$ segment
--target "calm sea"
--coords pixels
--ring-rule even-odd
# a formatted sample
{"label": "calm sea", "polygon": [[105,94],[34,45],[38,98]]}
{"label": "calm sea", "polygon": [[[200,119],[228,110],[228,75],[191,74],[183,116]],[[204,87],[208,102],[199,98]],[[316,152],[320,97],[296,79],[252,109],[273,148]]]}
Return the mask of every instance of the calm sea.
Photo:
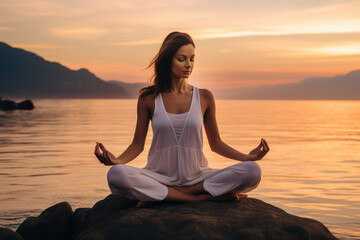
{"label": "calm sea", "polygon": [[[259,163],[263,172],[262,181],[258,188],[249,195],[279,207],[292,214],[316,219],[322,222],[340,239],[360,239],[360,101],[289,101],[239,100],[217,100],[217,118],[221,137],[227,144],[240,151],[246,153],[258,145],[261,138],[266,138],[272,151]],[[117,156],[131,143],[136,122],[136,100],[33,100],[36,107],[33,111],[22,111],[0,112],[0,226],[15,230],[26,217],[36,216],[48,207],[62,201],[68,201],[74,209],[81,207],[90,207],[110,193],[106,180],[106,174],[109,168],[100,164],[93,154],[96,140],[101,142]],[[204,133],[204,150],[211,168],[224,168],[237,162],[211,152]],[[144,168],[152,136],[151,127],[149,129],[145,149],[130,165]]]}

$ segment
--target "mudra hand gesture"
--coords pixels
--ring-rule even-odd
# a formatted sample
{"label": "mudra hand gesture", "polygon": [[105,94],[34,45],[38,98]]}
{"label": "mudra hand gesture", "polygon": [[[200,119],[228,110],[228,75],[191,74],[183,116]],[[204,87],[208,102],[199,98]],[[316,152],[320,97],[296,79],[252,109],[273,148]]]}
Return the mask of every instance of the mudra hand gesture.
{"label": "mudra hand gesture", "polygon": [[103,144],[101,143],[96,142],[95,151],[94,153],[100,162],[105,165],[113,165],[117,164],[117,159],[110,151],[106,150]]}
{"label": "mudra hand gesture", "polygon": [[260,143],[259,146],[252,150],[248,155],[248,161],[255,161],[260,160],[268,153],[270,149],[265,139],[262,138]]}

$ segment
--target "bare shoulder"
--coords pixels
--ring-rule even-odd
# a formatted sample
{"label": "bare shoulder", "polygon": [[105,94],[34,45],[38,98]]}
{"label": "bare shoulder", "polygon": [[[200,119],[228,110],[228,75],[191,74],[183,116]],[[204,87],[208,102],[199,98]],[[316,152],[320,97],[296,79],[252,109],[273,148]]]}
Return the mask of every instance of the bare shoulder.
{"label": "bare shoulder", "polygon": [[151,117],[154,110],[155,105],[154,100],[154,98],[152,94],[150,94],[146,96],[139,96],[138,99],[138,109],[142,111],[146,110],[149,114]]}
{"label": "bare shoulder", "polygon": [[210,90],[206,89],[199,89],[199,91],[201,106],[203,115],[205,116],[205,114],[209,111],[207,110],[211,110],[215,109],[215,102],[213,94]]}
{"label": "bare shoulder", "polygon": [[207,105],[214,101],[214,96],[212,92],[210,90],[206,89],[199,89],[200,96],[202,101]]}
{"label": "bare shoulder", "polygon": [[146,96],[139,96],[138,99],[138,105],[142,107],[146,107],[146,108],[150,107],[154,105],[154,98],[152,94],[150,94]]}

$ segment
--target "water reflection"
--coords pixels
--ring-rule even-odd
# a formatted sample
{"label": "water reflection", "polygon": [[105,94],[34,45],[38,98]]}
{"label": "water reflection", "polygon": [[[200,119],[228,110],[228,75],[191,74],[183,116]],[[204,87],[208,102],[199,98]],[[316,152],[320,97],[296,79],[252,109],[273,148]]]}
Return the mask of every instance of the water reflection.
{"label": "water reflection", "polygon": [[[359,237],[360,201],[360,179],[359,175],[360,161],[360,102],[342,101],[263,101],[221,100],[217,103],[217,118],[222,139],[231,146],[245,153],[256,147],[263,136],[270,144],[271,150],[264,160],[257,162],[262,166],[263,174],[261,185],[249,196],[258,198],[281,208],[293,214],[316,219],[322,222],[341,239],[355,239]],[[100,141],[117,155],[127,148],[132,139],[136,122],[136,100],[35,100],[35,110],[27,112],[18,111],[0,112],[0,225],[15,229],[25,217],[38,214],[47,207],[62,201],[68,201],[74,209],[80,207],[89,207],[109,194],[106,178],[108,168],[100,164],[93,155],[95,142]],[[212,153],[204,137],[204,152],[213,168],[224,168],[237,162]],[[152,136],[151,128],[147,136],[145,150],[130,165],[144,168]]]}

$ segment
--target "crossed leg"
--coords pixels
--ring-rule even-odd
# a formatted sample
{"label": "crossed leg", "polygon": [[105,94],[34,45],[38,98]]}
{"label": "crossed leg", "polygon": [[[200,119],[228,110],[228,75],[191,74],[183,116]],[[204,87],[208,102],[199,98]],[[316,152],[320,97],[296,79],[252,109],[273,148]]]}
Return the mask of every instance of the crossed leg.
{"label": "crossed leg", "polygon": [[[204,188],[204,181],[199,183],[192,186],[180,187],[168,187],[168,193],[165,199],[163,200],[172,201],[179,201],[186,202],[197,201],[210,200],[219,201],[234,200],[238,200],[241,198],[246,198],[248,195],[244,193],[231,192],[218,196],[213,196],[206,192]],[[137,207],[142,207],[146,206],[147,201],[141,201],[141,200],[137,203]]]}
{"label": "crossed leg", "polygon": [[187,202],[191,201],[214,200],[228,200],[246,197],[244,193],[256,188],[261,178],[261,170],[255,162],[242,162],[220,170],[213,176],[195,185],[178,187],[164,185],[152,178],[141,173],[140,169],[131,166],[123,165],[116,165],[111,168],[108,173],[108,183],[113,194],[120,194],[131,199],[141,199],[138,205],[141,206],[144,201],[159,201],[163,200],[174,201],[183,201]]}

